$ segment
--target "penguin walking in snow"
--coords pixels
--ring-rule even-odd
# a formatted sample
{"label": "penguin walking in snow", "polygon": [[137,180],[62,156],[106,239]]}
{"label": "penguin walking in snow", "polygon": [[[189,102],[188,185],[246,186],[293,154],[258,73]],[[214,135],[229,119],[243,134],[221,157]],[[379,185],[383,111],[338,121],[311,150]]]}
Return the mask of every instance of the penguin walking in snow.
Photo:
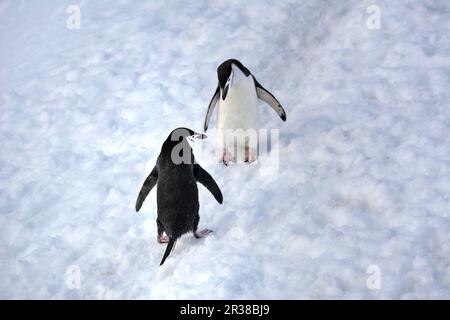
{"label": "penguin walking in snow", "polygon": [[[249,136],[253,133],[253,140],[257,139],[257,135],[259,128],[259,111],[257,107],[257,98],[258,98],[269,104],[277,113],[283,121],[286,121],[286,113],[278,100],[267,90],[261,85],[247,68],[239,61],[235,59],[228,59],[217,68],[218,86],[209,104],[204,124],[204,132],[208,129],[209,122],[215,106],[218,104],[218,119],[217,124],[218,128],[219,138],[223,148],[223,153],[220,160],[226,165],[233,157],[230,151],[244,149],[245,155],[245,162],[252,162],[256,159],[257,143],[250,143],[251,138]],[[238,131],[244,135],[243,139],[237,139],[233,133]]]}
{"label": "penguin walking in snow", "polygon": [[190,129],[184,128],[174,129],[163,144],[155,166],[143,184],[136,201],[136,211],[139,211],[145,199],[154,186],[157,185],[157,243],[168,243],[160,265],[162,265],[174,247],[178,238],[184,234],[192,231],[197,239],[208,235],[211,231],[207,229],[197,231],[199,220],[199,206],[197,182],[203,184],[213,195],[218,202],[222,205],[223,197],[220,189],[212,177],[196,162],[187,138],[205,139],[206,135],[197,133]]}

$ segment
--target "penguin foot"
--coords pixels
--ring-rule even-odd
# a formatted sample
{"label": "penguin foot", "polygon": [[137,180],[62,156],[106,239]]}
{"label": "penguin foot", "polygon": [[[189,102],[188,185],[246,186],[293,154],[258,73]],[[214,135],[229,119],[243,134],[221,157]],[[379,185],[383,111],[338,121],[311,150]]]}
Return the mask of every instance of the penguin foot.
{"label": "penguin foot", "polygon": [[157,238],[158,243],[162,244],[170,242],[169,241],[169,237],[166,235],[163,236],[163,235],[159,236]]}
{"label": "penguin foot", "polygon": [[225,148],[223,151],[223,154],[221,158],[221,161],[226,167],[228,164],[231,160],[231,155]]}
{"label": "penguin foot", "polygon": [[248,163],[252,163],[252,162],[256,161],[256,157],[253,155],[249,155],[251,154],[247,155],[246,156],[244,162]]}
{"label": "penguin foot", "polygon": [[205,237],[214,231],[207,229],[202,229],[204,230],[194,232],[194,234],[195,238],[199,239]]}
{"label": "penguin foot", "polygon": [[256,161],[256,157],[254,151],[252,149],[248,150],[248,148],[245,153],[245,162],[251,163],[255,161]]}

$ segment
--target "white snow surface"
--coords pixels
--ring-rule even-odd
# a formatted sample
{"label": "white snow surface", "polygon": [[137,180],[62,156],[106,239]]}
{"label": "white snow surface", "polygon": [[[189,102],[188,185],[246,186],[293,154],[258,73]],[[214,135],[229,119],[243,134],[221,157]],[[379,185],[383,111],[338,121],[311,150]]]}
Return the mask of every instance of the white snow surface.
{"label": "white snow surface", "polygon": [[[73,1],[2,0],[0,10],[0,298],[89,299],[245,299],[385,299],[450,298],[450,2],[444,1],[286,1],[77,1],[81,9],[81,30],[68,30],[66,9]],[[154,165],[162,143],[172,129],[184,125],[200,132],[209,102],[217,84],[216,67],[227,58],[240,59],[282,103],[288,115],[283,123],[269,106],[260,101],[262,127],[279,129],[279,172],[266,172],[261,164],[224,167],[212,161],[199,161],[223,189],[224,203],[220,206],[206,189],[200,185],[200,226],[215,230],[207,239],[197,240],[190,234],[183,236],[162,268],[158,266],[166,247],[156,243],[156,193],[154,188],[138,214],[133,205],[142,183]],[[379,5],[382,20],[379,31],[367,28],[368,5]],[[380,272],[380,289],[368,290],[368,266],[377,265]],[[79,290],[70,285],[73,266],[81,271]],[[209,139],[197,144],[215,145],[215,139]],[[210,127],[217,126],[215,114]]]}

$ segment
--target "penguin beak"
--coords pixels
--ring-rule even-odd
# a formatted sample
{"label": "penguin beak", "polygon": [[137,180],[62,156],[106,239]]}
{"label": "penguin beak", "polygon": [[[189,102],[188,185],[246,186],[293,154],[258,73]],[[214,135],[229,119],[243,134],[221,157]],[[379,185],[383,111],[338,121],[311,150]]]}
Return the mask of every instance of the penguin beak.
{"label": "penguin beak", "polygon": [[229,89],[230,88],[232,87],[233,81],[234,72],[232,68],[231,71],[229,78],[228,78],[226,83],[222,92],[222,100],[225,100],[226,97]]}
{"label": "penguin beak", "polygon": [[207,135],[199,133],[195,133],[195,134],[191,136],[195,139],[200,139],[202,140],[207,138]]}

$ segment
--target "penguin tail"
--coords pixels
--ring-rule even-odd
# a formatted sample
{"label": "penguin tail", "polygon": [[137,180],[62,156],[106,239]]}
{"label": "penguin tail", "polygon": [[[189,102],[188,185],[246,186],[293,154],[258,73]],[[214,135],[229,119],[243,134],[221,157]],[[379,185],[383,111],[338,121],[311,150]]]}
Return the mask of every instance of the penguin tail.
{"label": "penguin tail", "polygon": [[163,265],[163,264],[167,258],[170,254],[174,247],[174,244],[175,246],[177,240],[175,239],[169,239],[169,241],[166,248],[164,255],[160,264],[160,266]]}

